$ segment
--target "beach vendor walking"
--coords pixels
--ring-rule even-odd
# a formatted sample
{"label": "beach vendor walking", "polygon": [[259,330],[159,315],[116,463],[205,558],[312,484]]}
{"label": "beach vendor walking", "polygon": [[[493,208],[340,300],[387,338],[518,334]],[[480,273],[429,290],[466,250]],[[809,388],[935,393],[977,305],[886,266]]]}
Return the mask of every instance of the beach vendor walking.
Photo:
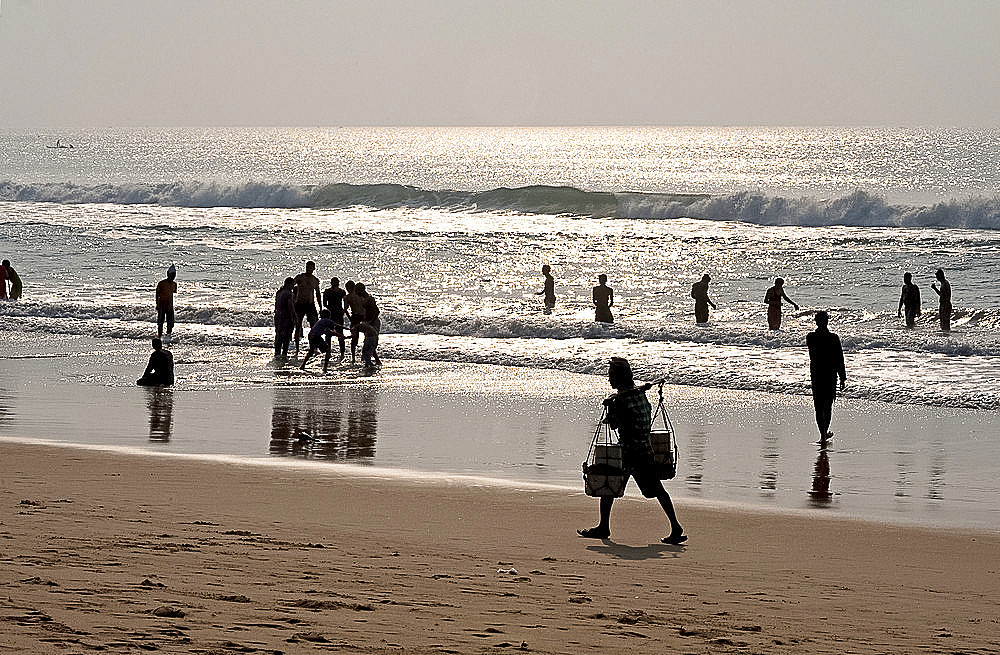
{"label": "beach vendor walking", "polygon": [[[651,422],[651,407],[643,388],[636,387],[629,362],[623,358],[615,357],[610,360],[608,376],[610,385],[618,391],[604,401],[607,411],[606,422],[617,431],[622,453],[622,462],[626,475],[633,477],[644,497],[658,500],[670,523],[670,533],[660,541],[667,544],[680,544],[688,539],[679,523],[670,496],[664,488],[654,467],[653,453],[649,437]],[[603,539],[610,537],[610,517],[614,496],[600,496],[600,523],[595,527],[576,531],[581,537]]]}
{"label": "beach vendor walking", "polygon": [[810,361],[810,375],[816,420],[820,435],[821,445],[834,436],[829,429],[832,416],[832,408],[837,392],[837,381],[839,377],[839,387],[843,391],[846,380],[846,369],[842,346],[839,336],[828,329],[829,317],[827,311],[818,311],[815,316],[816,330],[807,334],[806,338]]}

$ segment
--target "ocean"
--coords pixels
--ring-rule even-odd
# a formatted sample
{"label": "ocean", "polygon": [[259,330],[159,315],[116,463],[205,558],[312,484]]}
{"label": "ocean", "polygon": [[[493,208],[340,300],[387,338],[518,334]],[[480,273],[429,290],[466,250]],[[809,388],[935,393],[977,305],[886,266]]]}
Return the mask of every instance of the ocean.
{"label": "ocean", "polygon": [[[273,292],[312,259],[324,287],[332,276],[364,282],[383,310],[380,350],[390,376],[393,361],[515,368],[540,374],[604,376],[610,355],[627,356],[642,379],[666,378],[667,384],[728,394],[770,394],[800,400],[810,394],[804,341],[816,310],[827,309],[845,347],[849,383],[842,397],[864,404],[886,403],[901,413],[971,412],[995,426],[1000,403],[1000,131],[954,129],[581,127],[577,128],[305,128],[105,129],[66,131],[0,131],[0,248],[24,281],[24,301],[0,304],[0,363],[9,368],[18,356],[85,353],[98,363],[84,371],[69,366],[60,382],[131,388],[137,372],[99,364],[103,353],[135,352],[141,360],[156,329],[152,290],[172,262],[177,268],[177,330],[178,383],[175,392],[296,384],[271,365]],[[778,275],[800,310],[786,306],[781,331],[768,331],[762,297]],[[916,329],[906,329],[897,311],[903,272],[912,272],[924,305]],[[594,323],[591,289],[602,272],[614,290],[614,324]],[[711,275],[710,295],[718,306],[707,324],[696,326],[690,288],[705,272]],[[938,329],[935,269],[943,267],[953,288],[952,332]],[[392,460],[394,466],[477,473],[442,456],[431,461]],[[556,308],[543,313],[541,265],[551,265],[556,281]],[[530,479],[563,483],[570,473],[559,466]],[[992,436],[973,453],[996,462],[999,447]],[[15,408],[0,417],[0,435],[14,433]],[[364,461],[383,465],[376,447]],[[524,478],[516,467],[499,475]]]}

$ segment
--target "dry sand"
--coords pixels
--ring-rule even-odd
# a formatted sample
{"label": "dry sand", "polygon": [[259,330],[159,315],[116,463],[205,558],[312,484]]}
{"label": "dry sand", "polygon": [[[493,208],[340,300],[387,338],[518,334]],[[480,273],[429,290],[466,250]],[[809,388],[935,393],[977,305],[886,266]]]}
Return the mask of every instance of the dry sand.
{"label": "dry sand", "polygon": [[680,517],[692,539],[684,546],[661,545],[665,522],[656,502],[627,498],[615,504],[612,541],[578,539],[573,530],[596,522],[597,500],[565,491],[390,478],[310,467],[257,466],[0,442],[0,651],[34,653],[138,652],[205,653],[266,652],[423,653],[580,652],[693,653],[994,653],[1000,650],[1000,535],[946,532],[793,515],[751,513],[679,503]]}

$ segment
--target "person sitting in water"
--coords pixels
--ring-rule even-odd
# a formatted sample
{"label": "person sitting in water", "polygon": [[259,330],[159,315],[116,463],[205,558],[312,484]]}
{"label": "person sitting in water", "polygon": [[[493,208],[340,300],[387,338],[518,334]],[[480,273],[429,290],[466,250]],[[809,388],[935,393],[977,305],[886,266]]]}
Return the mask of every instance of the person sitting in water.
{"label": "person sitting in water", "polygon": [[135,383],[140,386],[172,386],[174,381],[173,355],[162,347],[162,342],[160,338],[152,338],[153,352],[150,356],[149,362],[141,378]]}
{"label": "person sitting in water", "polygon": [[309,348],[301,364],[300,369],[304,370],[307,362],[314,353],[321,352],[326,355],[323,368],[324,373],[328,370],[331,337],[337,331],[339,326],[330,317],[330,310],[324,309],[319,312],[319,318],[312,326],[308,334]]}

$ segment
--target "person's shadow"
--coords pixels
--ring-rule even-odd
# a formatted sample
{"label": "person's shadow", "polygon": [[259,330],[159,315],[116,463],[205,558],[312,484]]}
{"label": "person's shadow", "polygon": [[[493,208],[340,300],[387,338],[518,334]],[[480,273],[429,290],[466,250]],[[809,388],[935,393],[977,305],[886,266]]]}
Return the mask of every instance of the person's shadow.
{"label": "person's shadow", "polygon": [[154,442],[160,442],[165,443],[170,441],[172,430],[173,390],[169,387],[152,386],[154,387],[146,387],[147,397],[147,404],[149,412],[149,441]]}
{"label": "person's shadow", "polygon": [[820,443],[819,450],[813,473],[812,486],[808,493],[810,498],[811,504],[818,507],[826,507],[830,505],[834,494],[830,491],[831,477],[831,472],[828,451],[828,443],[824,441]]}
{"label": "person's shadow", "polygon": [[604,539],[600,545],[594,544],[587,546],[588,551],[612,556],[619,559],[637,561],[653,559],[676,558],[687,549],[684,544],[677,545],[658,543],[650,544],[643,546],[633,546],[615,543],[609,539]]}

